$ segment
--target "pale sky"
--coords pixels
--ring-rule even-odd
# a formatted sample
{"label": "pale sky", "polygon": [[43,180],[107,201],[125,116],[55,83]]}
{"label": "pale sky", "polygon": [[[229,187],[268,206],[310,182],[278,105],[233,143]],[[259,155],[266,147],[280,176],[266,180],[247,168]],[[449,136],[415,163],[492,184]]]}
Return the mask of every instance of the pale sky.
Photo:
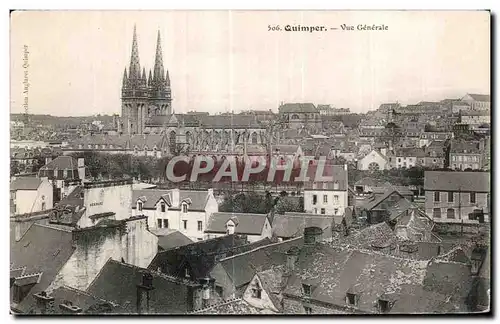
{"label": "pale sky", "polygon": [[[490,93],[490,14],[486,11],[197,11],[36,11],[30,12],[14,12],[11,17],[11,113],[24,112],[23,77],[27,70],[29,80],[28,103],[30,113],[64,116],[121,113],[120,95],[123,71],[130,61],[133,28],[136,23],[141,68],[153,69],[157,32],[161,31],[164,66],[170,73],[174,112],[181,113],[192,111],[219,112],[249,110],[276,110],[280,102],[311,102],[315,104],[330,104],[336,107],[350,107],[353,112],[364,112],[377,108],[381,103],[398,101],[405,104],[461,97],[467,93]],[[282,29],[288,24],[315,25],[340,28],[323,32],[268,32],[268,25],[280,25]],[[355,25],[386,24],[388,31],[341,31],[340,24]],[[24,45],[28,47],[28,67],[23,69]]]}

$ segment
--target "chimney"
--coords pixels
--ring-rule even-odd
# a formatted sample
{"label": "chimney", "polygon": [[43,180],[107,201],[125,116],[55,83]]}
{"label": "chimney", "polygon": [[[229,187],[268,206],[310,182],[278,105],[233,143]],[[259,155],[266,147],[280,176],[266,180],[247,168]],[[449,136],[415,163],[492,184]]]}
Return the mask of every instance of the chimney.
{"label": "chimney", "polygon": [[180,201],[180,190],[177,188],[173,188],[175,189],[171,189],[171,191],[172,207],[176,208],[179,207]]}
{"label": "chimney", "polygon": [[33,295],[36,301],[36,311],[40,314],[49,314],[54,313],[54,297],[48,296],[46,292],[42,291]]}
{"label": "chimney", "polygon": [[295,264],[297,260],[300,251],[299,248],[294,246],[295,247],[291,247],[285,254],[286,256],[286,263],[285,272],[288,276],[289,275],[295,270]]}
{"label": "chimney", "polygon": [[78,175],[83,184],[84,180],[85,182],[85,167],[84,158],[78,158],[77,162],[78,168]]}
{"label": "chimney", "polygon": [[205,308],[210,306],[211,293],[213,289],[215,281],[215,279],[206,277],[208,278],[203,278],[199,280],[201,287],[201,308]]}
{"label": "chimney", "polygon": [[83,312],[81,311],[83,310],[79,307],[75,305],[70,301],[65,300],[62,304],[59,305],[59,306],[63,314],[75,314]]}
{"label": "chimney", "polygon": [[141,282],[137,286],[137,306],[136,304],[138,314],[146,314],[150,313],[150,291],[154,290],[153,283],[153,277],[151,273],[147,272],[142,272]]}
{"label": "chimney", "polygon": [[309,227],[304,229],[304,245],[307,246],[313,246],[317,243],[321,241],[321,237],[323,233],[322,229],[317,227]]}

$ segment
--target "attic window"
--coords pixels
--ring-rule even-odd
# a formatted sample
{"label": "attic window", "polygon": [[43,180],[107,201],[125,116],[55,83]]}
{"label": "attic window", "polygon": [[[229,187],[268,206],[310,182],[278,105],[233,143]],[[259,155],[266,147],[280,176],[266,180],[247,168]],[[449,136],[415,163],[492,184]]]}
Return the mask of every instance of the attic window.
{"label": "attic window", "polygon": [[182,206],[182,211],[183,213],[187,213],[188,211],[188,207],[187,203],[183,203]]}
{"label": "attic window", "polygon": [[260,286],[258,282],[256,282],[254,287],[252,289],[252,297],[257,299],[261,299],[262,288]]}
{"label": "attic window", "polygon": [[349,305],[353,306],[357,306],[359,297],[357,294],[351,293],[347,292],[349,293],[346,293],[346,303]]}
{"label": "attic window", "polygon": [[142,211],[143,209],[143,204],[140,200],[137,204],[137,207],[138,211]]}
{"label": "attic window", "polygon": [[306,297],[311,297],[311,286],[312,285],[302,284],[303,290],[303,295]]}
{"label": "attic window", "polygon": [[189,268],[185,268],[185,276],[186,278],[190,278],[191,276]]}
{"label": "attic window", "polygon": [[166,204],[163,202],[162,201],[160,207],[161,205],[161,212],[165,212],[166,210]]}

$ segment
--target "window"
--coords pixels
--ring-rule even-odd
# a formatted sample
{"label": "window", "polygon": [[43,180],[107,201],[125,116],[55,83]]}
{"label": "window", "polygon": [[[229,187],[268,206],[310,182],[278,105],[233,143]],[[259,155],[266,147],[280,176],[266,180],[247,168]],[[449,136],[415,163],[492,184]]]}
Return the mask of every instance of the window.
{"label": "window", "polygon": [[183,226],[184,230],[187,230],[187,220],[183,220]]}
{"label": "window", "polygon": [[143,203],[142,202],[138,202],[137,205],[137,207],[138,211],[142,211],[143,209]]}
{"label": "window", "polygon": [[157,226],[158,228],[162,228],[162,219],[158,219],[157,222],[158,225]]}
{"label": "window", "polygon": [[317,208],[314,208],[314,213],[317,214],[318,213]]}
{"label": "window", "polygon": [[313,195],[312,199],[313,197],[313,201],[312,203],[314,206],[317,202],[317,195]]}
{"label": "window", "polygon": [[256,282],[255,287],[252,288],[252,297],[257,299],[261,299],[261,294],[262,290],[258,282]]}
{"label": "window", "polygon": [[312,285],[302,284],[303,290],[303,295],[306,297],[311,297],[311,286]]}
{"label": "window", "polygon": [[312,308],[310,307],[304,306],[304,310],[306,314],[312,314]]}
{"label": "window", "polygon": [[434,208],[433,213],[433,217],[436,218],[441,218],[441,209],[439,208]]}
{"label": "window", "polygon": [[216,285],[215,287],[215,291],[221,298],[223,295],[223,287],[218,285]]}
{"label": "window", "polygon": [[201,232],[203,229],[202,221],[198,221],[197,224],[198,231]]}
{"label": "window", "polygon": [[165,228],[169,228],[169,224],[168,219],[163,219],[163,227]]}
{"label": "window", "polygon": [[188,211],[188,207],[186,203],[183,203],[182,206],[182,211],[183,213],[187,213]]}
{"label": "window", "polygon": [[434,202],[440,202],[440,193],[439,191],[435,191],[434,194]]}
{"label": "window", "polygon": [[321,208],[321,214],[325,214],[325,208]]}
{"label": "window", "polygon": [[448,202],[453,202],[454,200],[454,192],[448,192]]}
{"label": "window", "polygon": [[323,195],[323,203],[327,203],[328,201],[328,196],[327,195]]}
{"label": "window", "polygon": [[470,195],[470,203],[476,203],[476,193],[474,192],[472,192],[468,195]]}
{"label": "window", "polygon": [[449,208],[448,210],[447,208],[447,218],[450,219],[454,219],[455,217],[455,210],[453,208]]}
{"label": "window", "polygon": [[161,202],[161,212],[163,212],[163,214],[166,210],[166,204],[163,202]]}
{"label": "window", "polygon": [[349,305],[356,306],[357,304],[357,298],[356,294],[350,293],[346,293],[346,301],[348,304]]}
{"label": "window", "polygon": [[337,215],[339,211],[339,209],[337,208],[334,209],[334,214]]}
{"label": "window", "polygon": [[44,202],[42,202],[41,209],[43,212],[46,208],[46,203]]}
{"label": "window", "polygon": [[382,313],[387,313],[390,309],[390,305],[389,301],[385,300],[380,300],[378,301],[379,311]]}

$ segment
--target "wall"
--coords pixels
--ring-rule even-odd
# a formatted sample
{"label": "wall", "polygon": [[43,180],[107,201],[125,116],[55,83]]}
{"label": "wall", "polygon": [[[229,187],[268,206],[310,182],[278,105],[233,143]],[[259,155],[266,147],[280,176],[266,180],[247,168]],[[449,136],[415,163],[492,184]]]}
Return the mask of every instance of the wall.
{"label": "wall", "polygon": [[112,186],[84,189],[84,205],[87,209],[85,214],[77,224],[82,228],[83,228],[95,225],[88,217],[97,214],[108,212],[114,212],[115,214],[114,219],[119,220],[126,219],[132,216],[131,210],[132,198],[132,187],[131,183],[126,185],[114,185]]}
{"label": "wall", "polygon": [[230,277],[227,273],[223,266],[219,263],[211,270],[210,275],[215,281],[215,286],[221,286],[223,289],[223,294],[221,297],[225,300],[231,299],[236,297],[236,290]]}
{"label": "wall", "polygon": [[[473,220],[469,220],[469,213],[472,213],[476,209],[482,209],[485,214],[485,222],[489,222],[489,214],[487,197],[487,193],[476,193],[476,203],[474,204],[470,203],[470,197],[468,192],[454,192],[454,197],[453,202],[448,202],[448,192],[440,191],[440,202],[434,202],[434,191],[428,190],[425,193],[425,207],[427,215],[436,222],[457,223],[464,221],[464,223],[476,223],[479,221]],[[447,208],[455,208],[455,219],[447,219]],[[435,218],[433,215],[434,208],[441,208],[441,218]]]}
{"label": "wall", "polygon": [[[348,192],[341,190],[304,190],[304,208],[306,213],[315,213],[315,209],[317,209],[317,214],[321,214],[321,208],[325,208],[325,215],[335,215],[335,209],[339,209],[337,215],[343,215],[345,209],[348,205]],[[313,195],[317,195],[317,203],[313,205]],[[325,204],[322,196],[327,195],[327,201]],[[334,197],[335,195],[339,196],[338,202],[334,201]]]}
{"label": "wall", "polygon": [[109,258],[119,261],[123,259],[126,263],[145,268],[147,267],[157,253],[158,238],[147,230],[146,219],[140,219],[124,222],[123,228],[118,227],[102,229],[103,228],[88,229],[74,233],[76,249],[71,257],[58,274],[52,288],[62,285],[67,285],[82,290],[86,290],[90,284],[95,278]]}

